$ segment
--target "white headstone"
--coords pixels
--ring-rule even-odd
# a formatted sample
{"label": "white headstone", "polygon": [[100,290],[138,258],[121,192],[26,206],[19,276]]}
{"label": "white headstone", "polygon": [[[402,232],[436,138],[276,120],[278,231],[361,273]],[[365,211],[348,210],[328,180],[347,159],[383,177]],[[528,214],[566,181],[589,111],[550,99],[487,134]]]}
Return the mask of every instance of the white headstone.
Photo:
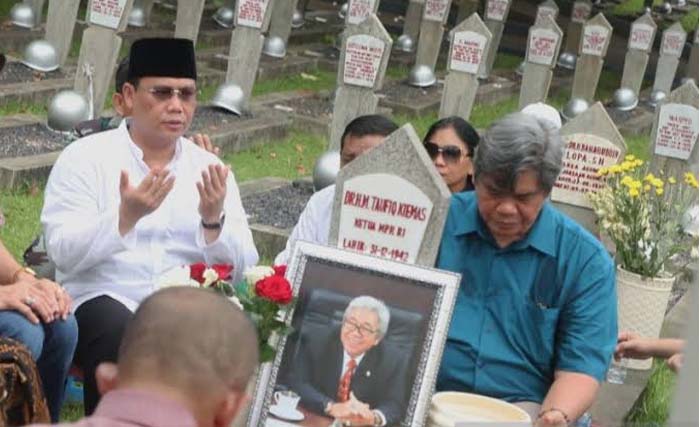
{"label": "white headstone", "polygon": [[656,24],[648,13],[639,18],[632,24],[628,41],[628,51],[626,54],[621,86],[632,89],[638,98],[644,77],[649,57],[649,53],[652,48],[656,31]]}
{"label": "white headstone", "polygon": [[579,50],[579,58],[577,61],[572,90],[572,98],[580,98],[586,100],[589,104],[593,103],[604,61],[612,37],[612,27],[601,12],[587,22],[583,27]]}
{"label": "white headstone", "polygon": [[663,32],[660,49],[653,89],[662,91],[667,94],[670,92],[678,67],[679,61],[687,35],[679,22],[677,22]]}
{"label": "white headstone", "polygon": [[561,30],[551,16],[546,16],[537,20],[534,26],[530,27],[526,56],[526,60],[520,92],[519,105],[520,110],[531,103],[546,102],[553,74],[552,70],[555,66],[561,45],[563,35]]}
{"label": "white headstone", "polygon": [[492,68],[496,58],[506,19],[507,19],[511,4],[511,0],[486,0],[485,13],[485,23],[492,35],[487,54],[484,60],[481,64],[479,72],[479,77],[486,78],[490,75]]}
{"label": "white headstone", "polygon": [[559,8],[557,4],[552,0],[546,0],[538,5],[535,23],[539,20],[545,18],[546,16],[550,16],[556,22],[559,12]]}
{"label": "white headstone", "polygon": [[588,0],[580,0],[573,3],[570,21],[566,33],[566,40],[565,51],[574,54],[578,54],[582,27],[585,22],[589,19],[592,8],[592,3]]}
{"label": "white headstone", "polygon": [[447,19],[450,8],[451,0],[425,0],[420,30],[420,34],[417,48],[415,64],[428,66],[434,73],[441,45],[443,40],[444,31],[443,27]]}
{"label": "white headstone", "polygon": [[236,10],[236,14],[235,25],[258,29],[262,29],[266,21],[269,17],[267,13],[270,0],[238,0]]}
{"label": "white headstone", "polygon": [[59,59],[59,65],[64,66],[68,56],[77,18],[80,0],[49,0],[46,28],[46,39],[56,48]]}
{"label": "white headstone", "polygon": [[124,14],[128,0],[91,0],[90,8],[88,12],[88,20],[89,24],[99,25],[111,29],[117,30]]}
{"label": "white headstone", "polygon": [[376,14],[379,4],[379,0],[348,0],[348,10],[346,16],[346,24],[351,25],[357,25],[363,22],[369,15]]}

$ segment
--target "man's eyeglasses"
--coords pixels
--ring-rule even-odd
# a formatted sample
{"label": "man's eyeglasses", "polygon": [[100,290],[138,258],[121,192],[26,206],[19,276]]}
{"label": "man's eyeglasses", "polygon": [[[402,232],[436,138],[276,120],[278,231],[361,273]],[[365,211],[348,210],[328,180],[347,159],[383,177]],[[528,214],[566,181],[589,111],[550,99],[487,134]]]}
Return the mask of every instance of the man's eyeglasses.
{"label": "man's eyeglasses", "polygon": [[174,96],[178,96],[182,102],[190,102],[194,100],[196,96],[196,89],[194,88],[187,87],[179,89],[165,86],[158,86],[147,89],[147,90],[155,99],[162,102],[170,100]]}
{"label": "man's eyeglasses", "polygon": [[354,329],[360,336],[364,338],[364,337],[376,334],[377,330],[372,329],[366,326],[361,325],[352,320],[348,319],[344,319],[342,324],[346,327]]}
{"label": "man's eyeglasses", "polygon": [[431,159],[434,160],[437,158],[438,154],[442,154],[443,157],[446,162],[455,163],[459,161],[463,154],[463,151],[460,147],[452,145],[441,147],[436,144],[432,142],[426,142],[423,144]]}

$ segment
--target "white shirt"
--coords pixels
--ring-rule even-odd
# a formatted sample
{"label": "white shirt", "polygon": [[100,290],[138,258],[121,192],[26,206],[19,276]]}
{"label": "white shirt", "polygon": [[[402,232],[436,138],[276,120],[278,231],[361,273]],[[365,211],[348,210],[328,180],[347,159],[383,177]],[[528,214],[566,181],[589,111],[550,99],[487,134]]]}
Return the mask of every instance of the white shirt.
{"label": "white shirt", "polygon": [[243,270],[257,262],[258,256],[241,202],[238,188],[232,172],[227,177],[227,194],[224,205],[225,223],[217,240],[206,245],[198,211],[199,199],[196,183],[201,180],[201,171],[211,164],[222,164],[217,157],[183,138],[178,139],[175,155],[167,167],[175,177],[174,186],[157,210],[139,220],[134,228],[124,236],[119,235],[118,224],[120,199],[119,184],[121,169],[128,172],[130,186],[137,186],[149,171],[140,148],[133,142],[124,121],[117,129],[94,134],[74,142],[64,150],[53,167],[46,188],[44,205],[41,217],[49,256],[56,264],[56,279],[65,286],[74,301],[74,310],[85,301],[103,295],[111,296],[133,311],[144,298],[156,290],[157,279],[165,272],[177,266],[199,262],[232,264],[234,268],[233,278],[234,284],[241,279]]}
{"label": "white shirt", "polygon": [[277,255],[274,261],[275,265],[287,265],[289,261],[297,241],[306,241],[323,245],[327,245],[329,236],[333,203],[335,192],[335,185],[330,185],[313,194],[302,212],[297,223],[288,238],[285,249]]}

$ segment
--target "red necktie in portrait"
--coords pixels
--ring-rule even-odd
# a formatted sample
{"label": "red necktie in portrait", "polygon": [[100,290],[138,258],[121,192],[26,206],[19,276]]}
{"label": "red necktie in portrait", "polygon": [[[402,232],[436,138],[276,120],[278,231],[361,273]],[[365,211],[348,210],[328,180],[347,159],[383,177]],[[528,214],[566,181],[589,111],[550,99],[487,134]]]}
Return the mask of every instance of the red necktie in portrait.
{"label": "red necktie in portrait", "polygon": [[356,362],[354,359],[350,359],[347,364],[345,372],[341,378],[338,388],[337,394],[337,398],[338,402],[342,403],[348,401],[350,396],[350,383],[356,367]]}

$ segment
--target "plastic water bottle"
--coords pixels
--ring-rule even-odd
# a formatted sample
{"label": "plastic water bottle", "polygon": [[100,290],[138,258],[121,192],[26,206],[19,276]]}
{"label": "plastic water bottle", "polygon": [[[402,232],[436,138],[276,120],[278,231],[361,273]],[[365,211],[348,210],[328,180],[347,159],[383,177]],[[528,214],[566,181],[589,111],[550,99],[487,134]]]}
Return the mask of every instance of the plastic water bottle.
{"label": "plastic water bottle", "polygon": [[610,366],[607,372],[606,377],[607,382],[614,384],[624,384],[626,376],[627,370],[627,359],[622,359],[619,361],[613,361]]}
{"label": "plastic water bottle", "polygon": [[592,423],[592,417],[590,413],[586,412],[580,416],[576,421],[574,425],[576,427],[591,427]]}

